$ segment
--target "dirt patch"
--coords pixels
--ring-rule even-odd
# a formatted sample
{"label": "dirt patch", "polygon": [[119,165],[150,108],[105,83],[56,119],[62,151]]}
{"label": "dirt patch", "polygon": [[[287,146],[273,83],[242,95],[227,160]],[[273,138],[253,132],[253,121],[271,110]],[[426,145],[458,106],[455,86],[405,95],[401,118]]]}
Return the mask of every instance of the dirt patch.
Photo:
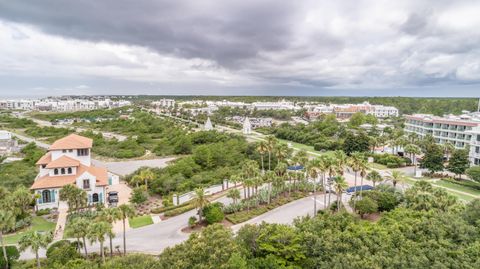
{"label": "dirt patch", "polygon": [[373,222],[377,222],[381,217],[381,215],[378,211],[377,213],[373,213],[371,214],[365,215],[363,219],[366,220]]}

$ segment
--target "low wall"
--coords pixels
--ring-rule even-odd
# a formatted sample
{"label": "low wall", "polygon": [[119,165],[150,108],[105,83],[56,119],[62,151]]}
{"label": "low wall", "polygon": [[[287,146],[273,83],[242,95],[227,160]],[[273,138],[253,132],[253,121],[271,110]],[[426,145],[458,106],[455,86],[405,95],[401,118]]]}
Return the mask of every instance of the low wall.
{"label": "low wall", "polygon": [[[212,195],[229,189],[237,186],[239,184],[228,180],[224,180],[222,184],[214,185],[204,189],[204,194],[207,195]],[[173,205],[179,205],[187,202],[195,198],[195,193],[196,192],[192,191],[180,195],[174,194],[172,198],[173,200]]]}

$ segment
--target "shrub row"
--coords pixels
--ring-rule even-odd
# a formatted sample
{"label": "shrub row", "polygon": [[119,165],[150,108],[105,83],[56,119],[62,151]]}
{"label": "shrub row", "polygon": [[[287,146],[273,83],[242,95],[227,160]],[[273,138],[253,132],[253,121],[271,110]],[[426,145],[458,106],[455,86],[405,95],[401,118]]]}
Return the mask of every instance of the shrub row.
{"label": "shrub row", "polygon": [[267,212],[276,208],[283,205],[298,199],[305,197],[306,194],[301,192],[292,192],[290,196],[284,197],[286,196],[280,196],[272,200],[271,204],[266,204],[255,207],[249,209],[244,209],[244,210],[226,215],[226,219],[234,224],[238,224],[239,223],[244,222],[252,218]]}
{"label": "shrub row", "polygon": [[195,209],[195,206],[192,204],[187,204],[187,206],[182,207],[171,210],[164,213],[164,216],[169,217],[171,217],[179,215],[189,211]]}

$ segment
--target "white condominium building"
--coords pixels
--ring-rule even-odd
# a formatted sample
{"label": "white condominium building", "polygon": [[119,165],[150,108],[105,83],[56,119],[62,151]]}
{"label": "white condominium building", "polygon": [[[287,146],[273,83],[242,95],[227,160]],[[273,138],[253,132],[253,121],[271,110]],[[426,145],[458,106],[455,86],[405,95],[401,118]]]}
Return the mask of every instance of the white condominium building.
{"label": "white condominium building", "polygon": [[160,108],[158,107],[168,108],[172,107],[172,109],[175,105],[175,100],[173,99],[166,99],[164,98],[158,101],[155,101],[151,103],[152,106],[156,107]]}
{"label": "white condominium building", "polygon": [[405,133],[414,133],[422,137],[428,135],[432,135],[436,142],[440,144],[444,144],[448,142],[452,143],[456,148],[461,149],[465,148],[470,150],[470,159],[472,163],[478,165],[480,162],[480,113],[472,113],[464,115],[456,116],[450,115],[442,117],[424,114],[407,115],[405,125]]}

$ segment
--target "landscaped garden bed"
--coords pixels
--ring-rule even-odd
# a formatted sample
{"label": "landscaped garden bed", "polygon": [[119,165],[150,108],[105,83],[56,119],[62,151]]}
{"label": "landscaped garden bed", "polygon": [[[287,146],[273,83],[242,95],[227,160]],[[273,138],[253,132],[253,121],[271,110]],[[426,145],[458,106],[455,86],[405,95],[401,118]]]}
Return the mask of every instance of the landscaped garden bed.
{"label": "landscaped garden bed", "polygon": [[304,192],[298,192],[293,192],[286,196],[279,196],[273,199],[270,204],[262,204],[256,207],[228,214],[227,214],[225,218],[232,223],[235,224],[241,223],[260,215],[265,213],[278,207],[286,204],[298,199],[306,197],[308,195]]}

